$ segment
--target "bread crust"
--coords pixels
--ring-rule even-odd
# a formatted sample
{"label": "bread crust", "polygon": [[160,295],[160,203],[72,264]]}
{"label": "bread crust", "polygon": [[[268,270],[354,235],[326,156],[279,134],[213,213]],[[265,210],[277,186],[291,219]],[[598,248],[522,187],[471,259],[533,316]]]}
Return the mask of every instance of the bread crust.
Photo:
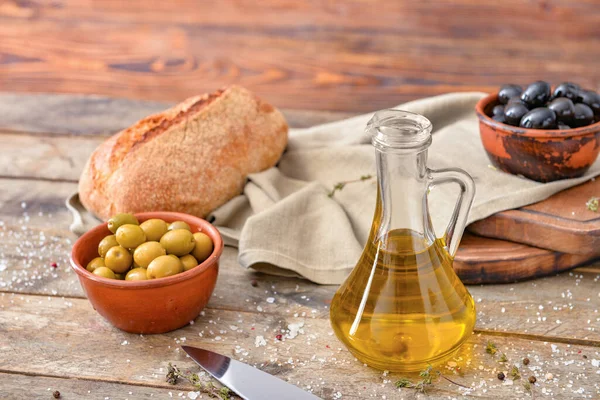
{"label": "bread crust", "polygon": [[79,182],[79,193],[82,204],[92,213],[105,220],[118,212],[177,211],[203,217],[241,192],[248,174],[258,172],[274,166],[283,152],[287,143],[288,126],[281,112],[245,89],[235,85],[213,93],[190,98],[170,109],[143,119],[108,139],[94,151],[85,166]]}

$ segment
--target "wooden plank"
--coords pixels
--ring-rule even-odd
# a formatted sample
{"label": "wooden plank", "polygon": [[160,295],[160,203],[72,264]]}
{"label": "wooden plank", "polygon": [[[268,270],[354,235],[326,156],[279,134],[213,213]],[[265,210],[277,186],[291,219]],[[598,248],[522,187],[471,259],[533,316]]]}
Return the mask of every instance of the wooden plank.
{"label": "wooden plank", "polygon": [[544,201],[517,209],[501,212],[483,220],[470,225],[469,230],[483,236],[497,238],[530,245],[556,251],[582,255],[593,255],[600,256],[600,214],[586,209],[586,202],[592,197],[600,197],[600,180],[593,180],[586,183],[564,191],[557,194]]}
{"label": "wooden plank", "polygon": [[[225,354],[258,367],[327,399],[335,398],[337,391],[345,398],[362,399],[366,396],[396,398],[399,392],[392,384],[399,376],[395,374],[384,375],[359,363],[343,349],[331,331],[328,321],[317,318],[296,318],[284,312],[279,314],[251,313],[208,310],[191,325],[168,334],[143,336],[124,333],[114,328],[100,318],[85,300],[11,294],[2,294],[0,298],[0,331],[5,339],[0,345],[0,368],[3,372],[22,373],[149,385],[164,388],[170,387],[164,380],[167,364],[172,361],[184,370],[198,371],[198,367],[178,349],[180,344],[195,345]],[[501,383],[496,377],[498,372],[510,368],[484,352],[486,343],[491,340],[509,359],[520,367],[524,377],[535,374],[539,382],[534,389],[540,394],[544,391],[556,398],[571,398],[578,390],[593,397],[600,394],[600,381],[596,379],[598,368],[591,363],[600,357],[598,347],[543,342],[507,336],[474,335],[462,349],[455,362],[464,370],[464,376],[452,378],[474,388],[471,396],[485,398],[525,398],[520,381],[511,386]],[[460,395],[458,388],[445,382],[438,382],[430,393],[432,399]],[[290,323],[305,323],[295,338],[288,337]],[[524,368],[520,362],[523,357],[530,357],[531,364]],[[402,389],[400,396],[413,397],[412,390]],[[265,339],[266,345],[256,345],[258,335]],[[276,337],[277,333],[285,336],[281,342]],[[549,372],[557,379],[544,378]],[[181,385],[181,392],[190,387]]]}
{"label": "wooden plank", "polygon": [[[71,246],[76,237],[67,230],[72,217],[63,206],[64,199],[76,188],[75,183],[0,179],[0,199],[0,244],[0,291],[28,293],[54,296],[83,297],[83,293],[77,280],[68,263]],[[469,286],[479,309],[478,329],[516,332],[564,338],[591,338],[599,330],[596,282],[598,278],[598,271],[587,272],[583,271],[576,273],[564,273],[559,276],[506,285]],[[282,307],[294,314],[315,315],[320,318],[328,318],[327,306],[337,287],[315,285],[300,279],[283,278],[260,274],[241,268],[237,261],[237,250],[227,247],[223,254],[219,279],[210,308],[253,312],[259,305],[265,312],[274,313]],[[266,303],[268,296],[277,299],[275,303]],[[252,287],[250,283],[253,279],[258,281],[258,287]],[[58,267],[52,269],[52,263],[57,263]],[[229,293],[239,293],[232,297]]]}
{"label": "wooden plank", "polygon": [[[74,19],[124,23],[139,22],[155,24],[166,22],[164,16],[167,12],[170,17],[168,22],[186,25],[209,25],[217,29],[231,28],[232,24],[243,29],[265,30],[309,28],[322,25],[337,26],[341,29],[365,29],[409,33],[417,31],[426,36],[467,35],[474,26],[484,30],[483,35],[489,35],[491,30],[510,36],[521,34],[538,37],[545,31],[554,39],[564,39],[597,32],[591,23],[600,21],[592,0],[585,0],[572,4],[564,0],[554,0],[539,6],[541,13],[537,19],[531,21],[522,12],[527,9],[519,0],[511,0],[498,4],[485,4],[472,0],[458,0],[451,3],[436,1],[426,4],[407,2],[382,3],[375,7],[365,7],[373,3],[363,0],[352,0],[339,4],[323,4],[317,1],[298,3],[273,0],[267,0],[249,7],[246,2],[221,1],[210,7],[199,5],[192,0],[175,0],[168,5],[157,0],[147,1],[147,7],[137,7],[123,4],[117,0],[108,0],[90,5],[81,3],[76,0],[62,0],[59,8],[55,3],[19,4],[14,8],[4,8],[0,15],[27,18],[34,14],[39,20],[44,18],[61,21]],[[566,32],[550,30],[545,25],[549,19],[558,22],[568,11],[584,16],[581,24]],[[510,14],[515,19],[503,28],[494,26],[494,13]],[[476,21],[464,20],[462,25],[454,26],[457,20],[467,14],[477,17]],[[436,20],[436,11],[442,13],[452,11],[458,15],[447,14],[449,18],[442,21]],[[404,23],[399,25],[397,19],[399,15]],[[517,10],[520,14],[512,15]],[[421,16],[421,20],[414,19]]]}
{"label": "wooden plank", "polygon": [[[76,182],[91,152],[111,134],[130,125],[139,119],[150,114],[164,109],[167,104],[122,99],[113,99],[97,96],[37,95],[0,93],[0,113],[3,117],[0,121],[0,146],[3,155],[0,159],[0,177],[49,179]],[[289,124],[295,127],[305,127],[349,117],[348,113],[293,110],[284,110]]]}
{"label": "wooden plank", "polygon": [[46,179],[77,182],[84,166],[92,152],[106,138],[102,136],[84,137],[86,136],[66,135],[57,136],[41,134],[25,134],[4,132],[0,131],[0,149],[2,149],[0,160],[0,176],[12,178],[23,178]]}
{"label": "wooden plank", "polygon": [[[0,237],[2,244],[0,256],[0,291],[82,298],[84,296],[76,277],[70,269],[68,262],[70,247],[75,237],[68,230],[70,215],[61,207],[62,199],[75,185],[68,183],[42,182],[36,183],[36,191],[30,191],[29,181],[11,181],[13,188],[4,199],[0,198],[0,219],[6,224],[0,227]],[[470,290],[477,302],[479,312],[478,329],[494,331],[505,331],[565,338],[591,338],[599,328],[596,299],[597,272],[588,273],[584,270],[575,274],[566,273],[559,276],[508,285],[470,286]],[[319,286],[300,279],[283,278],[260,274],[241,268],[237,261],[236,249],[226,248],[222,260],[220,275],[213,299],[209,305],[213,309],[236,310],[250,312],[260,306],[266,313],[275,313],[282,307],[294,314],[314,315],[320,318],[328,318],[327,306],[336,289],[336,286]],[[258,287],[251,287],[251,280],[257,280]],[[267,297],[274,297],[275,303],[267,303]],[[26,209],[21,208],[21,201],[27,202]],[[52,263],[57,263],[58,267],[52,269]],[[229,293],[239,293],[232,297]],[[538,310],[541,305],[544,311]]]}
{"label": "wooden plank", "polygon": [[[525,83],[538,79],[546,79],[556,82],[576,77],[585,86],[598,87],[598,76],[594,68],[600,14],[592,1],[573,3],[565,0],[548,1],[533,7],[527,3],[514,1],[484,5],[473,1],[418,3],[405,1],[373,5],[360,0],[340,4],[313,2],[301,5],[291,2],[268,1],[258,7],[257,2],[228,0],[214,4],[183,1],[169,2],[169,6],[153,0],[144,7],[113,1],[101,5],[62,0],[57,3],[5,2],[0,10],[2,21],[0,28],[0,84],[3,89],[34,92],[93,93],[119,97],[174,101],[233,82],[246,86],[281,107],[355,111],[364,111],[387,107],[415,98],[457,90],[478,90],[491,91],[507,81]],[[498,26],[499,15],[505,22]]]}
{"label": "wooden plank", "polygon": [[[0,372],[0,392],[5,400],[16,399],[43,399],[54,400],[53,392],[58,390],[61,399],[67,400],[72,399],[124,399],[128,400],[147,399],[166,399],[172,396],[176,398],[183,391],[178,388],[159,388],[141,385],[132,385],[91,380],[62,378],[6,373]],[[183,393],[187,397],[188,390]]]}
{"label": "wooden plank", "polygon": [[[110,135],[130,126],[137,121],[149,115],[161,112],[175,103],[164,103],[115,98],[92,95],[36,94],[14,93],[0,93],[0,131],[14,131],[31,134],[36,133],[59,135]],[[344,112],[314,111],[302,110],[284,110],[283,112],[290,126],[297,128],[308,127],[349,117],[356,114]],[[194,94],[200,94],[205,91],[199,88]]]}

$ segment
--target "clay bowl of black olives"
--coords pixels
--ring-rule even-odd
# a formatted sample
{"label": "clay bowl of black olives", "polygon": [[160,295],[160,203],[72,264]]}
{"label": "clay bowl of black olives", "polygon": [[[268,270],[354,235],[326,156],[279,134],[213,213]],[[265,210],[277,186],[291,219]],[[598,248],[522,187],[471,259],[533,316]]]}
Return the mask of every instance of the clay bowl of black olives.
{"label": "clay bowl of black olives", "polygon": [[480,100],[476,106],[482,143],[493,165],[503,171],[541,182],[546,182],[582,176],[595,161],[600,150],[600,95],[570,82],[562,83],[553,88],[547,82],[537,81],[526,87],[515,85],[504,85],[499,91]]}
{"label": "clay bowl of black olives", "polygon": [[136,214],[117,214],[106,223],[96,226],[80,237],[72,247],[71,264],[88,298],[95,310],[113,325],[127,332],[143,334],[162,333],[174,330],[186,325],[197,317],[210,299],[216,283],[220,259],[223,249],[223,241],[217,229],[207,221],[191,215],[172,212],[148,212]]}

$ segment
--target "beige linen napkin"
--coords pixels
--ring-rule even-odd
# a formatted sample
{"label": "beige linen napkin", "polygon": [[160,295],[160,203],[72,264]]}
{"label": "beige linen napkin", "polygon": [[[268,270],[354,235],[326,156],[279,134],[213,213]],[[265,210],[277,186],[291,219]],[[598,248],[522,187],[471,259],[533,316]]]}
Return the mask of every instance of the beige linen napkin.
{"label": "beige linen napkin", "polygon": [[[374,150],[363,130],[373,114],[367,114],[336,122],[305,129],[291,130],[288,148],[277,167],[250,176],[243,195],[236,197],[213,213],[214,220],[229,245],[239,246],[239,264],[267,273],[286,275],[299,275],[320,284],[340,284],[358,261],[372,221],[376,194],[376,178],[347,185],[332,198],[327,194],[337,182],[357,179],[366,174],[376,175]],[[485,94],[479,93],[454,93],[411,102],[395,107],[425,115],[433,123],[433,142],[429,150],[428,166],[434,169],[457,167],[464,169],[475,179],[477,193],[469,217],[470,223],[500,211],[514,208],[540,201],[561,190],[584,182],[600,173],[600,162],[596,162],[584,177],[543,184],[498,171],[492,168],[480,141],[478,123],[474,110],[475,103]],[[431,214],[436,232],[442,234],[455,204],[458,190],[452,185],[434,187],[430,195]]]}

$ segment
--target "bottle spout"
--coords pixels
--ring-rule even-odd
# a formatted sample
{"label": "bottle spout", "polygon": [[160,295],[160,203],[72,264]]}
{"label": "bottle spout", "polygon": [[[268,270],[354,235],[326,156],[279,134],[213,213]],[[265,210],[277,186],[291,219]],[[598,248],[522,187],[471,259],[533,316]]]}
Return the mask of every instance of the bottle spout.
{"label": "bottle spout", "polygon": [[417,152],[425,150],[432,142],[431,136],[432,124],[428,119],[421,115],[405,111],[393,109],[377,111],[366,126],[366,132],[371,138],[373,145],[380,150],[392,150],[398,152]]}

